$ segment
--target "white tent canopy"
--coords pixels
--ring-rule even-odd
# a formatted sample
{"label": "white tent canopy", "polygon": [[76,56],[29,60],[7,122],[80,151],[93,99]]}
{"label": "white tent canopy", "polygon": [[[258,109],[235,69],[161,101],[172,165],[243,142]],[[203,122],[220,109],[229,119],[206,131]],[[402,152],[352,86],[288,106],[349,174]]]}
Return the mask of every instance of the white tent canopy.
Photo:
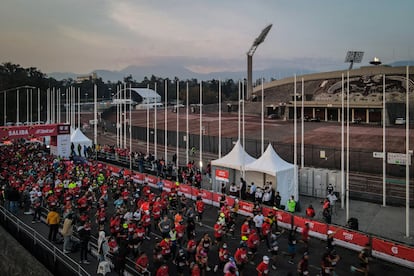
{"label": "white tent canopy", "polygon": [[[297,176],[295,176],[295,167],[293,164],[289,163],[284,160],[278,155],[270,144],[269,145],[266,150],[260,158],[253,162],[246,165],[245,168],[246,172],[252,172],[252,174],[263,173],[271,176],[276,178],[276,190],[279,191],[280,195],[282,198],[282,203],[285,203],[290,197],[290,196],[294,195],[296,202],[298,199],[298,191],[297,186]],[[247,174],[246,178],[249,179],[249,174]],[[266,180],[270,178],[266,176]]]}
{"label": "white tent canopy", "polygon": [[240,140],[238,140],[233,148],[228,154],[223,157],[219,159],[213,160],[211,163],[212,166],[216,166],[234,169],[237,170],[243,170],[243,169],[246,165],[251,163],[255,161],[256,159],[249,155],[243,148],[240,142]]}
{"label": "white tent canopy", "polygon": [[84,156],[83,149],[85,145],[87,147],[92,146],[92,140],[85,136],[79,128],[77,128],[71,135],[71,143],[73,143],[75,147],[74,149],[75,149],[76,154],[78,153],[77,148],[78,150],[78,145],[81,145],[82,149],[81,150],[81,155]]}
{"label": "white tent canopy", "polygon": [[241,177],[243,171],[245,166],[257,160],[251,156],[245,151],[240,142],[240,140],[238,140],[232,150],[228,154],[221,158],[211,161],[213,177],[213,191],[220,191],[219,181],[214,177],[216,173],[217,167],[225,168],[229,169],[229,177],[228,181],[233,183],[237,179]]}

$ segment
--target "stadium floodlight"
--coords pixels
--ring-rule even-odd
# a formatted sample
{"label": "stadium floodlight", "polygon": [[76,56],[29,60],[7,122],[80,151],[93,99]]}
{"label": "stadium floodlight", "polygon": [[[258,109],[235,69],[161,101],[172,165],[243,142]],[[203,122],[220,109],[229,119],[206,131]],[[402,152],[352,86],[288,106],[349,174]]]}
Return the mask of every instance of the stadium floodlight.
{"label": "stadium floodlight", "polygon": [[269,24],[269,25],[265,27],[259,35],[254,41],[252,45],[247,53],[247,83],[246,98],[249,99],[251,94],[252,94],[252,62],[253,56],[258,46],[262,43],[263,43],[269,32],[272,27],[272,24]]}
{"label": "stadium floodlight", "polygon": [[381,65],[382,63],[378,57],[374,57],[372,61],[370,61],[370,65],[371,64],[375,66]]}
{"label": "stadium floodlight", "polygon": [[363,58],[364,52],[360,51],[348,51],[346,55],[345,62],[346,63],[350,63],[349,69],[347,70],[351,70],[353,66],[354,63],[361,63],[361,62]]}

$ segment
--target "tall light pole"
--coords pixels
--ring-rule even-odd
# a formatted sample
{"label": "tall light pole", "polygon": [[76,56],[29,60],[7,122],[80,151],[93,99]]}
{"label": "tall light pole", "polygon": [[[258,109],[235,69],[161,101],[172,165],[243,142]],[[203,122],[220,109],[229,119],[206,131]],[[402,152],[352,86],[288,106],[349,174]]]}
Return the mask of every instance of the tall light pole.
{"label": "tall light pole", "polygon": [[262,43],[263,43],[267,35],[272,27],[272,23],[264,28],[260,34],[254,41],[252,45],[247,53],[247,91],[246,98],[249,99],[252,93],[252,70],[253,56],[258,46]]}
{"label": "tall light pole", "polygon": [[360,51],[348,51],[346,55],[345,62],[346,63],[350,63],[348,70],[350,70],[353,68],[353,64],[356,63],[361,63],[361,62],[363,58],[364,52]]}

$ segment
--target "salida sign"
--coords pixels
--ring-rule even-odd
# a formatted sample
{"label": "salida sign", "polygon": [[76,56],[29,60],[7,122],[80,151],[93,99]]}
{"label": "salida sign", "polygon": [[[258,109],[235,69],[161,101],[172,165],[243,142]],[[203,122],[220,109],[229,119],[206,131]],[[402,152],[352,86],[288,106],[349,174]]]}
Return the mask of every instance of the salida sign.
{"label": "salida sign", "polygon": [[24,138],[24,139],[28,139],[47,136],[56,136],[60,134],[70,134],[70,126],[66,124],[51,124],[49,125],[40,125],[24,126],[20,126],[0,127],[0,136],[3,141],[8,140]]}

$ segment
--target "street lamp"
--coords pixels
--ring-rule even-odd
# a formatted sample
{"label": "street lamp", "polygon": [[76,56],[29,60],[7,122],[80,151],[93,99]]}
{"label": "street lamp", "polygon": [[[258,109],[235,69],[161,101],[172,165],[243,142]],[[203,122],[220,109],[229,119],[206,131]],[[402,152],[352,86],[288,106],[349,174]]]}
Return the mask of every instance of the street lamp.
{"label": "street lamp", "polygon": [[255,39],[251,47],[247,53],[247,89],[246,98],[249,99],[252,93],[252,68],[253,56],[258,46],[262,43],[263,43],[267,35],[272,27],[272,24],[269,25],[263,29],[259,36]]}
{"label": "street lamp", "polygon": [[345,59],[345,63],[350,63],[348,70],[351,70],[353,66],[354,63],[361,63],[361,62],[363,58],[364,52],[360,51],[348,51]]}

